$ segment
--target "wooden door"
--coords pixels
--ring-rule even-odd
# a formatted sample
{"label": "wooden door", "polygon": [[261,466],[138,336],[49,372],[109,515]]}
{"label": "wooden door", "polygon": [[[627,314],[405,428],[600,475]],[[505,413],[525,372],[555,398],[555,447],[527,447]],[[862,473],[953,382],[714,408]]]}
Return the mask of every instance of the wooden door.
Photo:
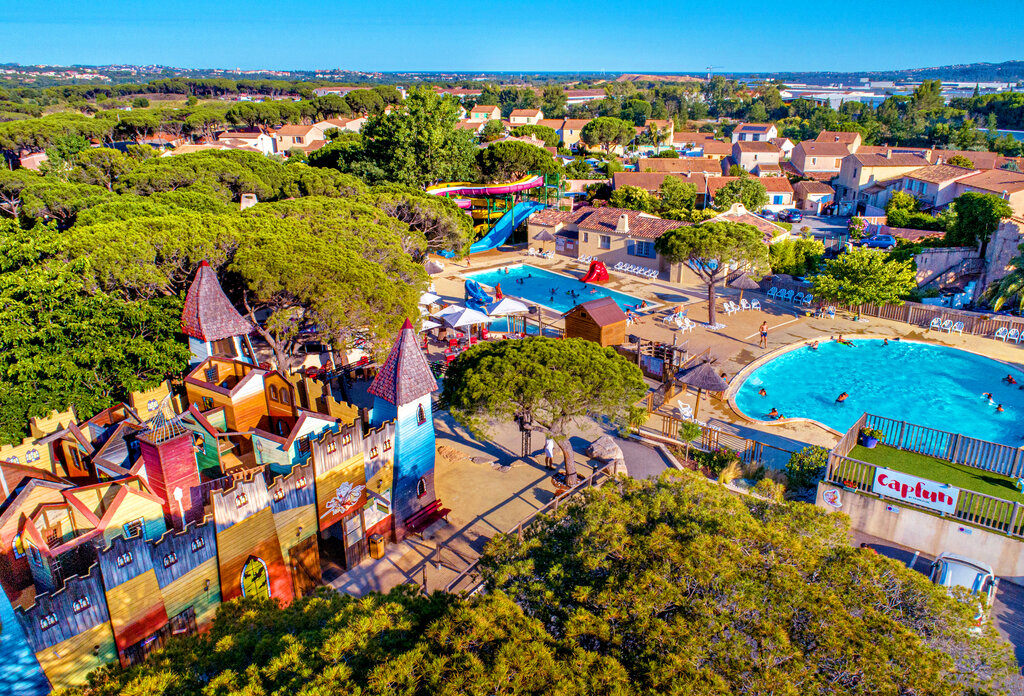
{"label": "wooden door", "polygon": [[346,568],[351,569],[358,565],[367,554],[368,548],[361,512],[357,510],[356,512],[344,520],[342,529],[344,536],[345,558]]}
{"label": "wooden door", "polygon": [[289,564],[291,568],[293,587],[293,591],[296,598],[302,597],[311,592],[322,583],[320,564],[319,546],[315,535],[300,542],[289,550]]}
{"label": "wooden door", "polygon": [[264,597],[269,598],[271,595],[267,568],[263,561],[255,557],[250,557],[243,569],[241,578],[242,592],[244,597]]}

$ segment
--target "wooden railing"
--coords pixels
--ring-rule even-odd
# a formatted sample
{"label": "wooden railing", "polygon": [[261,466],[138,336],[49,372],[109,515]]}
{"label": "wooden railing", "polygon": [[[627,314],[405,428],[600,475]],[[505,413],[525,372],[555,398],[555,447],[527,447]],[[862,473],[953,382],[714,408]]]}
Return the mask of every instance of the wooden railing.
{"label": "wooden railing", "polygon": [[865,413],[857,420],[838,442],[832,450],[832,452],[844,457],[848,455],[857,444],[861,428],[865,425],[867,414]]}
{"label": "wooden railing", "polygon": [[[940,514],[941,517],[949,518],[1013,537],[1024,537],[1024,516],[1020,511],[1020,504],[968,490],[961,489],[955,511],[950,515]],[[829,458],[824,481],[864,494],[875,496],[873,485],[877,469],[882,468],[872,464],[837,454],[833,452]],[[898,505],[924,510],[928,509],[904,500],[892,500]],[[892,499],[878,495],[879,499],[888,500]],[[932,510],[927,511],[936,514]]]}
{"label": "wooden railing", "polygon": [[[693,443],[703,450],[726,449],[736,453],[743,464],[762,464],[765,460],[765,456],[777,451],[780,456],[788,457],[792,452],[781,448],[723,431],[714,427],[697,423],[701,430],[701,436]],[[678,440],[681,425],[684,421],[667,414],[658,414],[660,434],[667,439]]]}
{"label": "wooden railing", "polygon": [[[863,414],[861,421],[847,432],[841,443],[851,437],[855,440],[862,425],[879,430],[884,434],[883,442],[892,447],[1015,478],[1020,477],[1024,469],[1024,450],[1007,445],[988,441],[871,414]],[[852,444],[845,452],[836,449],[832,450],[845,457],[852,448]]]}

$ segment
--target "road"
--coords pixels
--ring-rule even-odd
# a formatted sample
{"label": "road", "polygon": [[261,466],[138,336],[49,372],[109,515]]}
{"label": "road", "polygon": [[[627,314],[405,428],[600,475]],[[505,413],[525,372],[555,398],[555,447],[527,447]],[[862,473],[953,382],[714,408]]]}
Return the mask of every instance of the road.
{"label": "road", "polygon": [[[1019,665],[1024,666],[1024,588],[1004,580],[1000,582],[992,611],[993,622],[998,632],[1012,644]],[[882,555],[895,559],[907,565],[913,557],[913,550],[895,545],[888,541],[854,532],[854,544],[859,545],[865,543]],[[912,568],[926,575],[929,574],[932,558],[920,554]]]}

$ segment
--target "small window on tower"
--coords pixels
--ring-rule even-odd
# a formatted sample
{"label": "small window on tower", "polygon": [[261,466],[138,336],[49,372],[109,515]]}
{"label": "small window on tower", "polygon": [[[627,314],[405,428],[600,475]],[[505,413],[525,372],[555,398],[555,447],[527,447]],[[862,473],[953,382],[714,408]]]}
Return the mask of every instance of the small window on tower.
{"label": "small window on tower", "polygon": [[204,372],[205,380],[206,382],[216,384],[218,380],[218,371],[216,366],[208,367]]}
{"label": "small window on tower", "polygon": [[423,497],[426,493],[426,485],[425,480],[426,479],[422,478],[418,480],[416,489],[417,491],[417,497]]}
{"label": "small window on tower", "polygon": [[422,405],[417,405],[417,421],[420,426],[426,422],[426,415]]}
{"label": "small window on tower", "polygon": [[290,404],[290,398],[287,389],[282,387],[279,393],[280,399],[281,404]]}
{"label": "small window on tower", "polygon": [[278,401],[278,391],[276,386],[271,385],[269,388],[269,397],[271,401]]}

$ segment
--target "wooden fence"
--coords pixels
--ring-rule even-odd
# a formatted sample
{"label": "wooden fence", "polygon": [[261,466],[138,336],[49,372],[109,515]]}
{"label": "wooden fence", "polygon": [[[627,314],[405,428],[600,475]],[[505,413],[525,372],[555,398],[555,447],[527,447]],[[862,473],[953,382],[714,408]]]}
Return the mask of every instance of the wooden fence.
{"label": "wooden fence", "polygon": [[[783,459],[788,461],[791,451],[722,431],[712,426],[698,424],[702,431],[699,439],[693,442],[703,450],[727,449],[737,454],[743,464],[763,464],[770,459],[776,460]],[[680,428],[684,421],[667,414],[658,414],[660,421],[660,433],[663,437],[674,440],[678,440]]]}
{"label": "wooden fence", "polygon": [[[916,453],[1015,478],[1020,477],[1024,468],[1024,450],[1007,445],[988,441],[871,414],[864,414],[857,424],[848,431],[840,443],[844,444],[850,437],[855,445],[860,428],[865,425],[883,432],[883,443],[898,449]],[[848,455],[853,446],[851,443],[845,451],[841,451],[838,446],[833,451],[842,456]]]}
{"label": "wooden fence", "polygon": [[[939,516],[954,519],[1013,537],[1024,537],[1024,517],[1021,513],[1019,503],[997,498],[961,488],[955,511],[949,515],[943,514]],[[873,495],[873,484],[878,466],[838,454],[834,452],[830,454],[824,481],[864,494]],[[896,501],[900,505],[926,510],[927,509],[904,500]],[[883,495],[877,497],[887,500]]]}
{"label": "wooden fence", "polygon": [[[1014,329],[1024,332],[1024,318],[1005,315],[996,315],[924,304],[915,302],[906,302],[901,305],[877,305],[869,304],[856,306],[836,305],[837,309],[861,314],[867,316],[901,322],[927,328],[936,317],[942,321],[962,322],[964,326],[963,333],[982,336],[993,336],[999,328]],[[784,289],[792,289],[806,292],[810,287],[794,279],[786,278],[769,277],[760,281],[762,291],[766,292],[772,286]]]}

